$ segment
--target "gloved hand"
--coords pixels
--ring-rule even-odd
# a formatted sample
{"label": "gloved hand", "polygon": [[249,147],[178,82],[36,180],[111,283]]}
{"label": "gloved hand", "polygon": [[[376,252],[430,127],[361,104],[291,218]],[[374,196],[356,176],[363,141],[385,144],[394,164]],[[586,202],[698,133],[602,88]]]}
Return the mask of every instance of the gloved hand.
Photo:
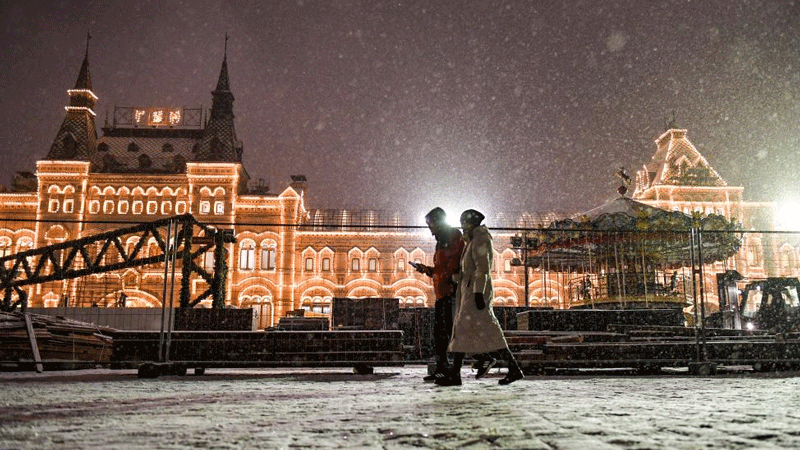
{"label": "gloved hand", "polygon": [[481,293],[475,293],[475,300],[476,308],[479,310],[483,310],[486,306],[483,294]]}

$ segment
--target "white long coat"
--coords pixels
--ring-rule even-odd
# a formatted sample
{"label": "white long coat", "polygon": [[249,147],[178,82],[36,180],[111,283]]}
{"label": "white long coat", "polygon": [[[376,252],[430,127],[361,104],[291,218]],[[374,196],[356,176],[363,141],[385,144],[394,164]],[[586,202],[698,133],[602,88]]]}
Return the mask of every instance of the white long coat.
{"label": "white long coat", "polygon": [[[465,236],[466,244],[461,256],[461,272],[455,276],[458,286],[456,293],[456,311],[454,317],[453,334],[448,348],[449,352],[458,352],[470,354],[484,353],[507,348],[507,344],[500,326],[491,306],[493,302],[493,290],[490,271],[493,263],[493,251],[491,235],[485,225],[474,229],[471,238]],[[482,292],[487,306],[482,310],[477,309],[474,299],[475,292]]]}

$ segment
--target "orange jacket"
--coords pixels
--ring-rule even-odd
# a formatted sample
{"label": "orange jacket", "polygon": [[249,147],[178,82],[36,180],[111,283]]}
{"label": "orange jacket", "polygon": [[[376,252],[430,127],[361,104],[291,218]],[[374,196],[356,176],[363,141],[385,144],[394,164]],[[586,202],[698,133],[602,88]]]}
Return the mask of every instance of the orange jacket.
{"label": "orange jacket", "polygon": [[427,275],[432,277],[433,286],[436,299],[443,298],[454,294],[457,286],[453,280],[453,275],[459,272],[461,254],[464,247],[464,242],[462,239],[462,233],[457,228],[451,228],[442,232],[441,240],[437,235],[437,241],[436,248],[433,259],[433,266]]}

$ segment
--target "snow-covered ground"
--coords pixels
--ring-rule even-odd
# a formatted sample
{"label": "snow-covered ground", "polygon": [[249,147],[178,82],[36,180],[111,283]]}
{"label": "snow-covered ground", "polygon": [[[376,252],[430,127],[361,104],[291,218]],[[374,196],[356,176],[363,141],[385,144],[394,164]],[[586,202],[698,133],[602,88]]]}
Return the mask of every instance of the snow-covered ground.
{"label": "snow-covered ground", "polygon": [[0,373],[0,449],[121,449],[368,448],[387,449],[426,448],[592,449],[701,449],[800,448],[800,378],[782,375],[693,377],[687,376],[531,376],[509,386],[498,386],[496,372],[482,380],[474,380],[467,368],[463,369],[464,386],[447,388],[421,382],[427,368],[420,366],[376,369],[375,375],[355,375],[347,369],[265,369],[209,370],[204,376],[166,377],[139,380],[133,371],[96,370],[41,373]]}

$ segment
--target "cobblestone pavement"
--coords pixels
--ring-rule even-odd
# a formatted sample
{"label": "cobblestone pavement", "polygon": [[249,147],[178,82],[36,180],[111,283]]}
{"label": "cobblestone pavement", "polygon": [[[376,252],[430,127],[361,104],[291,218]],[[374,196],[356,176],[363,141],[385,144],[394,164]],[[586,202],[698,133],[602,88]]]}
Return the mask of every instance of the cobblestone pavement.
{"label": "cobblestone pavement", "polygon": [[133,371],[96,370],[42,373],[0,373],[0,449],[247,449],[357,448],[396,449],[423,448],[446,449],[467,448],[552,449],[795,449],[800,448],[800,377],[779,374],[702,377],[678,376],[530,376],[509,386],[497,386],[498,373],[475,381],[468,369],[463,369],[464,386],[446,388],[420,382],[426,367],[412,366],[397,368],[377,368],[374,375],[355,375],[347,369],[273,369],[209,370],[204,376],[166,377],[139,380]]}

